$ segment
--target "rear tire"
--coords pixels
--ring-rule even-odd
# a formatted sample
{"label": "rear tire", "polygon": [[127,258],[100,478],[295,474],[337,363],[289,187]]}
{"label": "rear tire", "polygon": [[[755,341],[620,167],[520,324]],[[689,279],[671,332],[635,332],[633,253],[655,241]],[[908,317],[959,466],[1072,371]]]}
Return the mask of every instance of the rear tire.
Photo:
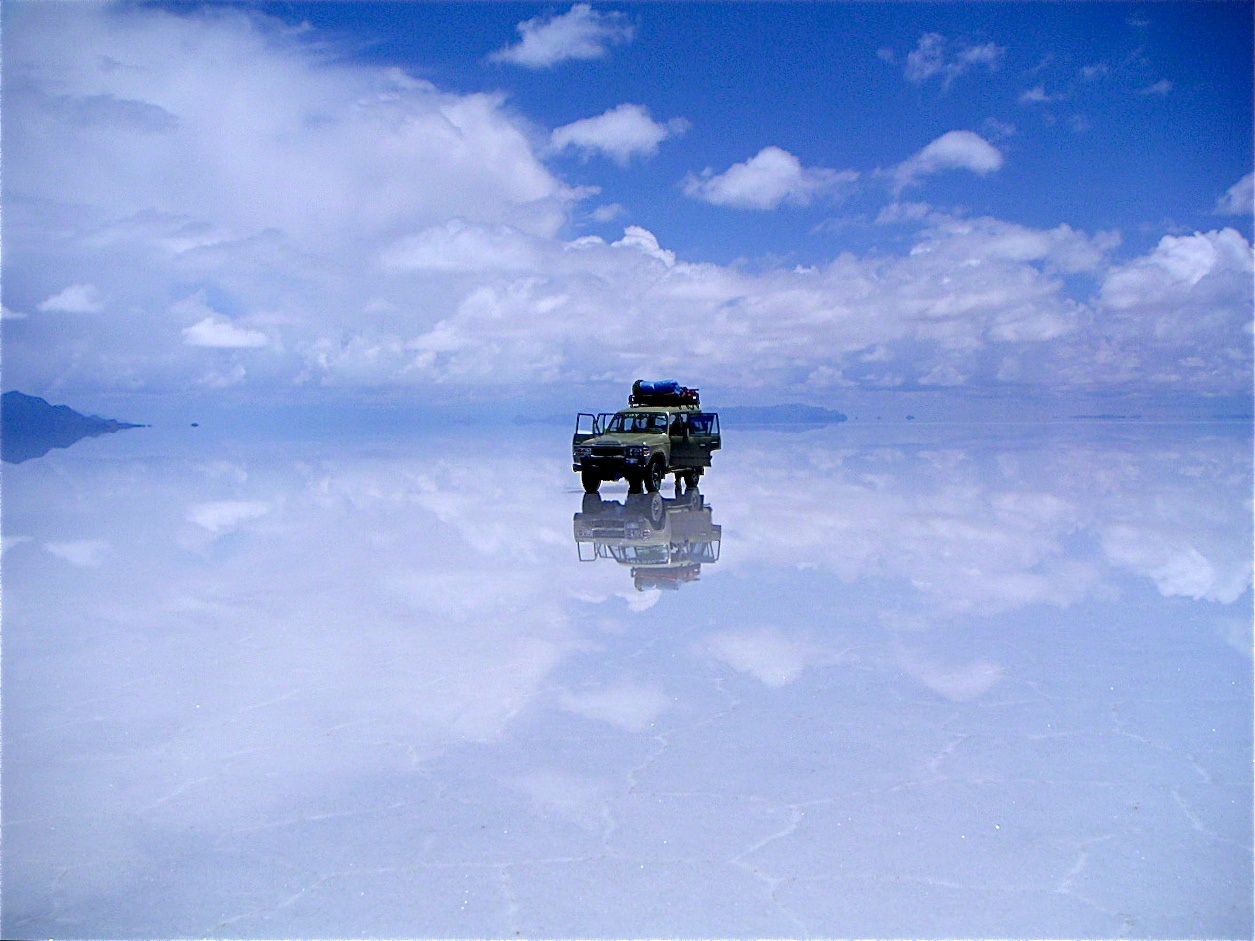
{"label": "rear tire", "polygon": [[583,487],[587,494],[598,494],[601,483],[600,476],[595,473],[587,471],[583,471],[581,475]]}

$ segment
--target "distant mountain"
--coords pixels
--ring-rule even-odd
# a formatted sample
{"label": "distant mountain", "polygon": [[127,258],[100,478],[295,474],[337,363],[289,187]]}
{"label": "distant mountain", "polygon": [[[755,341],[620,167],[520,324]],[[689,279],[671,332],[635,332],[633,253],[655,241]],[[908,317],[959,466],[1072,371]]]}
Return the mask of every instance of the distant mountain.
{"label": "distant mountain", "polygon": [[64,405],[52,406],[43,398],[27,395],[17,391],[9,391],[0,396],[0,460],[14,464],[42,456],[55,448],[67,448],[81,439],[143,426],[81,414]]}

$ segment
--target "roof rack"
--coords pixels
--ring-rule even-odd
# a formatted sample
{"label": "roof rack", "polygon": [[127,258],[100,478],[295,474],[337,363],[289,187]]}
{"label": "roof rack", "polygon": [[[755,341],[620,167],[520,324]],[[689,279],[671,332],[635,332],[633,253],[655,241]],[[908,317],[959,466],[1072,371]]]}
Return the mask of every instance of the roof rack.
{"label": "roof rack", "polygon": [[683,387],[676,380],[650,381],[638,379],[633,385],[629,400],[629,406],[679,406],[683,405],[700,406],[699,390]]}

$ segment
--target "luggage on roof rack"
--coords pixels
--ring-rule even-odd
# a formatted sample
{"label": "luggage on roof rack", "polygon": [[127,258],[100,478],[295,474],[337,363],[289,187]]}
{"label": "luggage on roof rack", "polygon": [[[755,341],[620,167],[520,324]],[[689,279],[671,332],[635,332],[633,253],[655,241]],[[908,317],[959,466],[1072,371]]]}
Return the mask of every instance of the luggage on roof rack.
{"label": "luggage on roof rack", "polygon": [[629,405],[651,405],[655,406],[684,405],[700,406],[699,390],[681,386],[677,380],[647,381],[638,379],[633,385],[629,400]]}

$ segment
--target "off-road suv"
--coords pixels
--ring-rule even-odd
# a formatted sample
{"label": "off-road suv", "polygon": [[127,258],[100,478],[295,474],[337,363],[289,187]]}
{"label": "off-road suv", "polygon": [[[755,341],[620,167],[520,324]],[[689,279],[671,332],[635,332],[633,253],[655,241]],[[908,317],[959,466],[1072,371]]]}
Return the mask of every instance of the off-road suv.
{"label": "off-road suv", "polygon": [[677,490],[682,483],[695,488],[704,470],[711,466],[711,453],[721,447],[718,414],[701,410],[698,390],[685,388],[673,381],[650,383],[639,380],[634,385],[627,409],[614,413],[579,413],[573,440],[573,470],[580,474],[586,493],[597,493],[603,481],[627,479],[630,492],[657,492],[667,474],[675,474]]}

